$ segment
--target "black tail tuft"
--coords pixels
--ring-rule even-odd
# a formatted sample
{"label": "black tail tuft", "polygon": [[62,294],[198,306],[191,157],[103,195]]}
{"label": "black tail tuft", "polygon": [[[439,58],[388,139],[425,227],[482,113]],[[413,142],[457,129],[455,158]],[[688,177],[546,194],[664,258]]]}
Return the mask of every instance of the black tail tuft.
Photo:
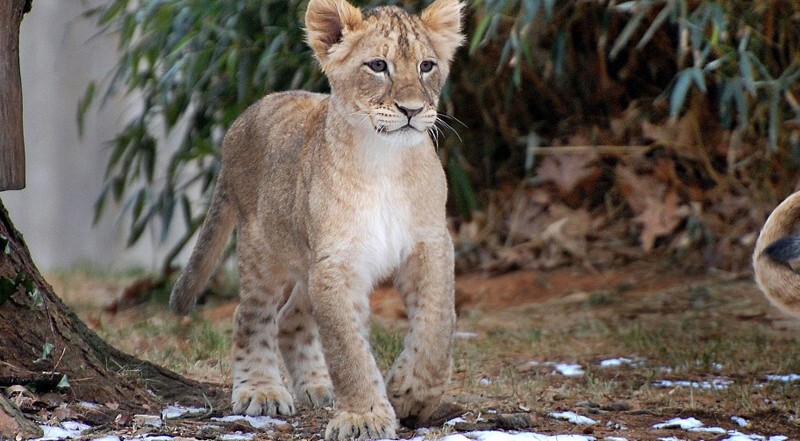
{"label": "black tail tuft", "polygon": [[800,260],[800,236],[788,236],[777,240],[764,249],[764,252],[768,257],[777,262],[788,264],[792,261]]}

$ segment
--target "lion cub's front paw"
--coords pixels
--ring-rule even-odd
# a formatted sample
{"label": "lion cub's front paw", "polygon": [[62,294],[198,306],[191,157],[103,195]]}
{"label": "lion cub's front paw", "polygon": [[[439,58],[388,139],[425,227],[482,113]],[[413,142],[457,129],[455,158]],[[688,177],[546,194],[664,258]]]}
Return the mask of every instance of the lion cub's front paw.
{"label": "lion cub's front paw", "polygon": [[280,415],[287,416],[294,414],[295,410],[291,394],[283,386],[266,386],[256,387],[240,386],[234,388],[232,396],[233,408],[233,414],[244,414],[254,416],[264,415],[269,416],[276,416]]}
{"label": "lion cub's front paw", "polygon": [[388,397],[401,423],[406,427],[415,428],[426,424],[440,403],[444,390],[444,384],[424,384],[413,376],[402,371],[394,371],[388,382],[387,387]]}
{"label": "lion cub's front paw", "polygon": [[395,429],[396,423],[393,415],[386,415],[372,412],[368,412],[363,414],[343,411],[337,413],[327,426],[325,436],[326,441],[356,439],[392,439],[396,437]]}

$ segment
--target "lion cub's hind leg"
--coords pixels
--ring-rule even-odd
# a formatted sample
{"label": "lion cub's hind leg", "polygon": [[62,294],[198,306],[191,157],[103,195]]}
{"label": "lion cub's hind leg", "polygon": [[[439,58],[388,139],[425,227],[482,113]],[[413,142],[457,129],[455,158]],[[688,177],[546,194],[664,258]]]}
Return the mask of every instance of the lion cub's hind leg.
{"label": "lion cub's hind leg", "polygon": [[302,282],[296,282],[288,301],[281,310],[278,318],[279,330],[279,344],[286,367],[292,380],[295,397],[300,402],[317,408],[333,405],[334,394],[332,384],[324,358],[319,338],[319,333],[317,325],[313,318],[306,284]]}
{"label": "lion cub's hind leg", "polygon": [[280,374],[280,357],[278,351],[277,337],[278,331],[277,318],[279,305],[284,301],[286,284],[277,282],[275,275],[280,273],[270,266],[269,247],[257,239],[258,235],[252,232],[256,229],[240,228],[239,253],[240,302],[235,315],[234,344],[232,350],[233,362],[233,387],[232,400],[234,413],[252,415],[290,415],[294,413],[294,405],[291,395],[283,384]]}

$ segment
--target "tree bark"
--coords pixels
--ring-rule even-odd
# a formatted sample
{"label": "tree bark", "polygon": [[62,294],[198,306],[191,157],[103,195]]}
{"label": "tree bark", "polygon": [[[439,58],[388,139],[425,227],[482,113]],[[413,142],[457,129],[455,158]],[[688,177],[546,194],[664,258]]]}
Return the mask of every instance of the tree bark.
{"label": "tree bark", "polygon": [[[169,402],[203,405],[210,403],[216,406],[223,400],[220,387],[193,381],[148,362],[139,360],[108,345],[93,332],[57,297],[36,268],[21,234],[15,229],[3,204],[0,200],[0,439],[15,439],[18,435],[36,436],[40,428],[25,419],[12,402],[1,395],[5,387],[18,385],[35,387],[37,393],[53,391],[61,394],[65,401],[84,401],[115,405],[107,407],[130,412],[154,411]],[[30,0],[0,0],[0,190],[24,188],[24,149],[22,125],[22,100],[18,50],[19,27],[23,14],[31,8]]]}
{"label": "tree bark", "polygon": [[0,5],[0,191],[25,188],[25,165],[22,108],[22,94],[19,64],[19,30],[22,17],[31,8],[31,0],[1,0]]}
{"label": "tree bark", "polygon": [[[0,199],[0,337],[0,389],[15,384],[36,384],[40,388],[52,388],[61,393],[65,401],[87,401],[101,404],[116,403],[120,411],[141,412],[148,408],[150,413],[166,403],[178,402],[202,406],[210,402],[216,407],[225,401],[220,386],[196,382],[148,362],[137,359],[108,345],[93,332],[57,297],[36,268],[21,235],[14,227]],[[65,377],[70,387],[60,389],[53,387]],[[0,433],[0,439],[11,435]]]}

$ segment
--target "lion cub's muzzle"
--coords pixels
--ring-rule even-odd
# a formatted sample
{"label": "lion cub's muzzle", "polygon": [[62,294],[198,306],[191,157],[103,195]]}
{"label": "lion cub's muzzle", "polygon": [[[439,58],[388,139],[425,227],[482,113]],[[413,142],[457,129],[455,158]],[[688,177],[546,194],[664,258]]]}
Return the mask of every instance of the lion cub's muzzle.
{"label": "lion cub's muzzle", "polygon": [[376,110],[374,114],[375,115],[374,124],[377,131],[386,134],[390,134],[395,132],[400,133],[412,130],[419,132],[426,132],[435,124],[437,115],[436,111],[422,103],[406,102],[394,102],[394,108],[384,107]]}

